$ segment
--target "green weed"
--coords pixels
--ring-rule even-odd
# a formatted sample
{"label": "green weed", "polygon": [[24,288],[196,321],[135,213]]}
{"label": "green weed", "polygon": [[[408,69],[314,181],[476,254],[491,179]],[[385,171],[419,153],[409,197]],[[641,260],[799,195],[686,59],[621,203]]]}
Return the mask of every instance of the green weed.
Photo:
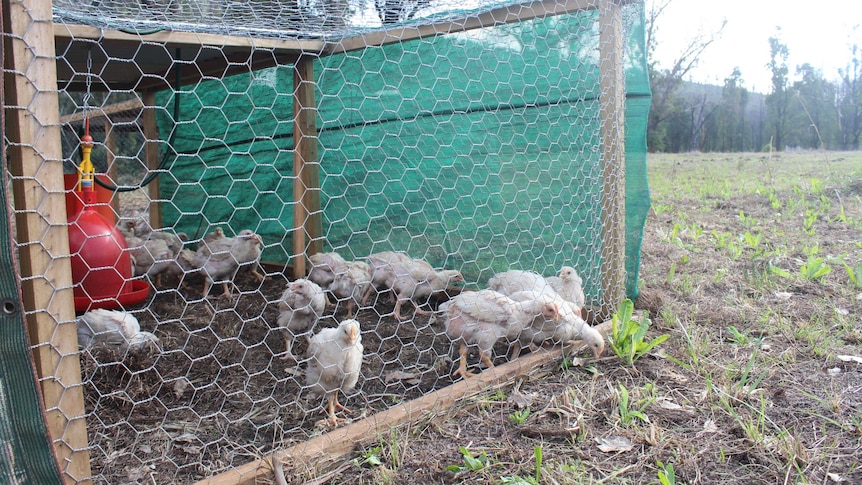
{"label": "green weed", "polygon": [[827,263],[825,263],[823,258],[817,257],[809,257],[806,263],[803,264],[800,269],[800,276],[807,281],[815,281],[820,279],[830,273],[832,269]]}
{"label": "green weed", "polygon": [[660,485],[676,485],[677,481],[676,483],[674,468],[672,464],[664,465],[661,461],[657,461],[657,465],[659,469],[657,473],[659,482]]}
{"label": "green weed", "polygon": [[509,485],[539,485],[541,481],[543,454],[543,450],[541,446],[534,446],[535,471],[535,475],[533,476],[522,477],[517,475],[513,476],[507,476],[501,477],[501,483]]}
{"label": "green weed", "polygon": [[465,446],[460,446],[458,450],[462,453],[463,463],[459,464],[447,466],[446,470],[457,474],[468,471],[480,471],[488,466],[488,458],[486,452],[482,450],[481,454],[474,456]]}
{"label": "green weed", "polygon": [[845,262],[842,262],[849,279],[855,288],[862,289],[862,261],[856,264],[855,268],[851,266]]}
{"label": "green weed", "polygon": [[637,409],[631,409],[629,401],[629,392],[621,382],[619,385],[619,391],[618,408],[620,416],[620,423],[628,427],[636,417],[644,422],[648,423],[649,420],[643,411],[645,410],[649,403],[644,404]]}
{"label": "green weed", "polygon": [[819,213],[815,210],[807,209],[803,220],[803,231],[807,234],[812,236],[815,234],[814,225],[817,221]]}
{"label": "green weed", "polygon": [[669,338],[667,334],[662,335],[650,341],[645,340],[646,333],[651,323],[648,315],[644,315],[640,322],[632,318],[634,307],[633,303],[630,299],[626,299],[621,302],[618,311],[612,316],[612,332],[610,340],[611,347],[615,354],[628,365],[633,365],[635,361]]}
{"label": "green weed", "polygon": [[525,423],[531,412],[528,407],[521,410],[517,410],[509,415],[510,422],[517,426],[523,425]]}

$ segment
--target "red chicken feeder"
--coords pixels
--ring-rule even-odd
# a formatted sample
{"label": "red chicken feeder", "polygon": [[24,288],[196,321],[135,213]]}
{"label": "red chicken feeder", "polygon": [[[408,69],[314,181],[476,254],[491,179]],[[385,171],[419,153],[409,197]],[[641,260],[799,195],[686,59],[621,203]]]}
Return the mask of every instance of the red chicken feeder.
{"label": "red chicken feeder", "polygon": [[131,259],[124,236],[88,203],[87,199],[95,198],[94,192],[83,192],[84,204],[80,210],[69,217],[69,240],[71,256],[75,310],[81,312],[96,308],[114,309],[144,301],[149,296],[149,286],[146,281],[133,279]]}

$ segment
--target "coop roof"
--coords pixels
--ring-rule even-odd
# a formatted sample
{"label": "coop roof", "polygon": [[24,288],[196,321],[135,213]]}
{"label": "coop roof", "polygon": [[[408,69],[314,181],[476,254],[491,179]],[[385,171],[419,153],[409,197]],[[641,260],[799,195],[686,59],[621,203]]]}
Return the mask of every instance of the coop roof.
{"label": "coop roof", "polygon": [[[289,9],[283,2],[239,1],[219,0],[183,3],[158,0],[135,2],[81,2],[70,0],[55,0],[53,4],[59,85],[71,91],[128,90],[142,91],[163,89],[173,85],[194,83],[205,77],[225,77],[235,73],[292,63],[300,55],[327,55],[417,38],[469,30],[596,8],[599,0],[540,0],[518,3],[481,0],[472,3],[418,0],[413,3],[426,6],[415,11],[409,19],[388,24],[372,20],[373,12],[356,12],[341,23],[332,20],[345,15],[332,9],[305,16],[300,9]],[[93,65],[99,66],[98,81],[87,86],[87,80]],[[621,4],[634,3],[634,0],[616,0]],[[410,0],[398,4],[411,4]]]}

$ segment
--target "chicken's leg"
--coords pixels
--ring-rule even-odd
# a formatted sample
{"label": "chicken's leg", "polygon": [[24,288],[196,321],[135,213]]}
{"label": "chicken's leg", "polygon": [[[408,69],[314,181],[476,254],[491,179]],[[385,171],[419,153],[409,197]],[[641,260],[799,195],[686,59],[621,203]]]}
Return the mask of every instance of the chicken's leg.
{"label": "chicken's leg", "polygon": [[459,352],[460,356],[459,367],[453,372],[453,376],[457,376],[459,375],[465,379],[475,375],[467,370],[467,361],[468,349],[466,344],[462,342],[460,346]]}
{"label": "chicken's leg", "polygon": [[338,419],[335,413],[335,405],[336,395],[328,395],[327,398],[327,410],[329,418],[329,422],[334,426],[338,424]]}
{"label": "chicken's leg", "polygon": [[292,348],[293,338],[286,335],[285,339],[286,349],[286,354],[280,360],[286,360],[296,362],[296,357],[292,353]]}
{"label": "chicken's leg", "polygon": [[494,366],[493,362],[490,358],[490,357],[480,350],[479,352],[480,358],[481,361],[486,364],[487,368],[493,368]]}
{"label": "chicken's leg", "polygon": [[338,398],[338,392],[336,392],[334,396],[334,404],[335,408],[345,412],[352,415],[352,411],[339,403]]}
{"label": "chicken's leg", "polygon": [[210,288],[212,284],[210,279],[209,278],[205,278],[203,291],[202,296],[202,298],[206,299],[208,295]]}
{"label": "chicken's leg", "polygon": [[394,314],[397,320],[404,321],[408,319],[407,317],[402,316],[400,312],[403,300],[402,298],[398,297],[395,306],[394,310]]}

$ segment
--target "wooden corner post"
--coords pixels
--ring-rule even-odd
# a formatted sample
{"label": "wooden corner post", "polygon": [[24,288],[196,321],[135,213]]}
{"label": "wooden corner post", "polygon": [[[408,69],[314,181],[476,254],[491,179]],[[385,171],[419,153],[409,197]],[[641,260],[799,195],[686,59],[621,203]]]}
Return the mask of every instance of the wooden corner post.
{"label": "wooden corner post", "polygon": [[294,277],[306,276],[306,255],[314,254],[322,251],[322,220],[320,206],[320,189],[318,151],[317,112],[315,99],[314,56],[302,55],[296,61],[294,71],[294,176],[294,229],[293,233]]}
{"label": "wooden corner post", "polygon": [[622,22],[622,10],[618,0],[599,0],[600,51],[600,101],[603,187],[602,212],[602,290],[603,298],[600,319],[609,318],[625,297],[625,118],[625,77],[623,61],[624,37]]}
{"label": "wooden corner post", "polygon": [[67,483],[89,483],[90,471],[86,422],[76,331],[69,244],[66,215],[59,117],[57,78],[51,2],[46,0],[12,0],[3,2],[4,32],[8,34],[4,43],[5,88],[9,165],[12,177],[24,307],[34,358],[46,409],[46,420],[58,461]]}

